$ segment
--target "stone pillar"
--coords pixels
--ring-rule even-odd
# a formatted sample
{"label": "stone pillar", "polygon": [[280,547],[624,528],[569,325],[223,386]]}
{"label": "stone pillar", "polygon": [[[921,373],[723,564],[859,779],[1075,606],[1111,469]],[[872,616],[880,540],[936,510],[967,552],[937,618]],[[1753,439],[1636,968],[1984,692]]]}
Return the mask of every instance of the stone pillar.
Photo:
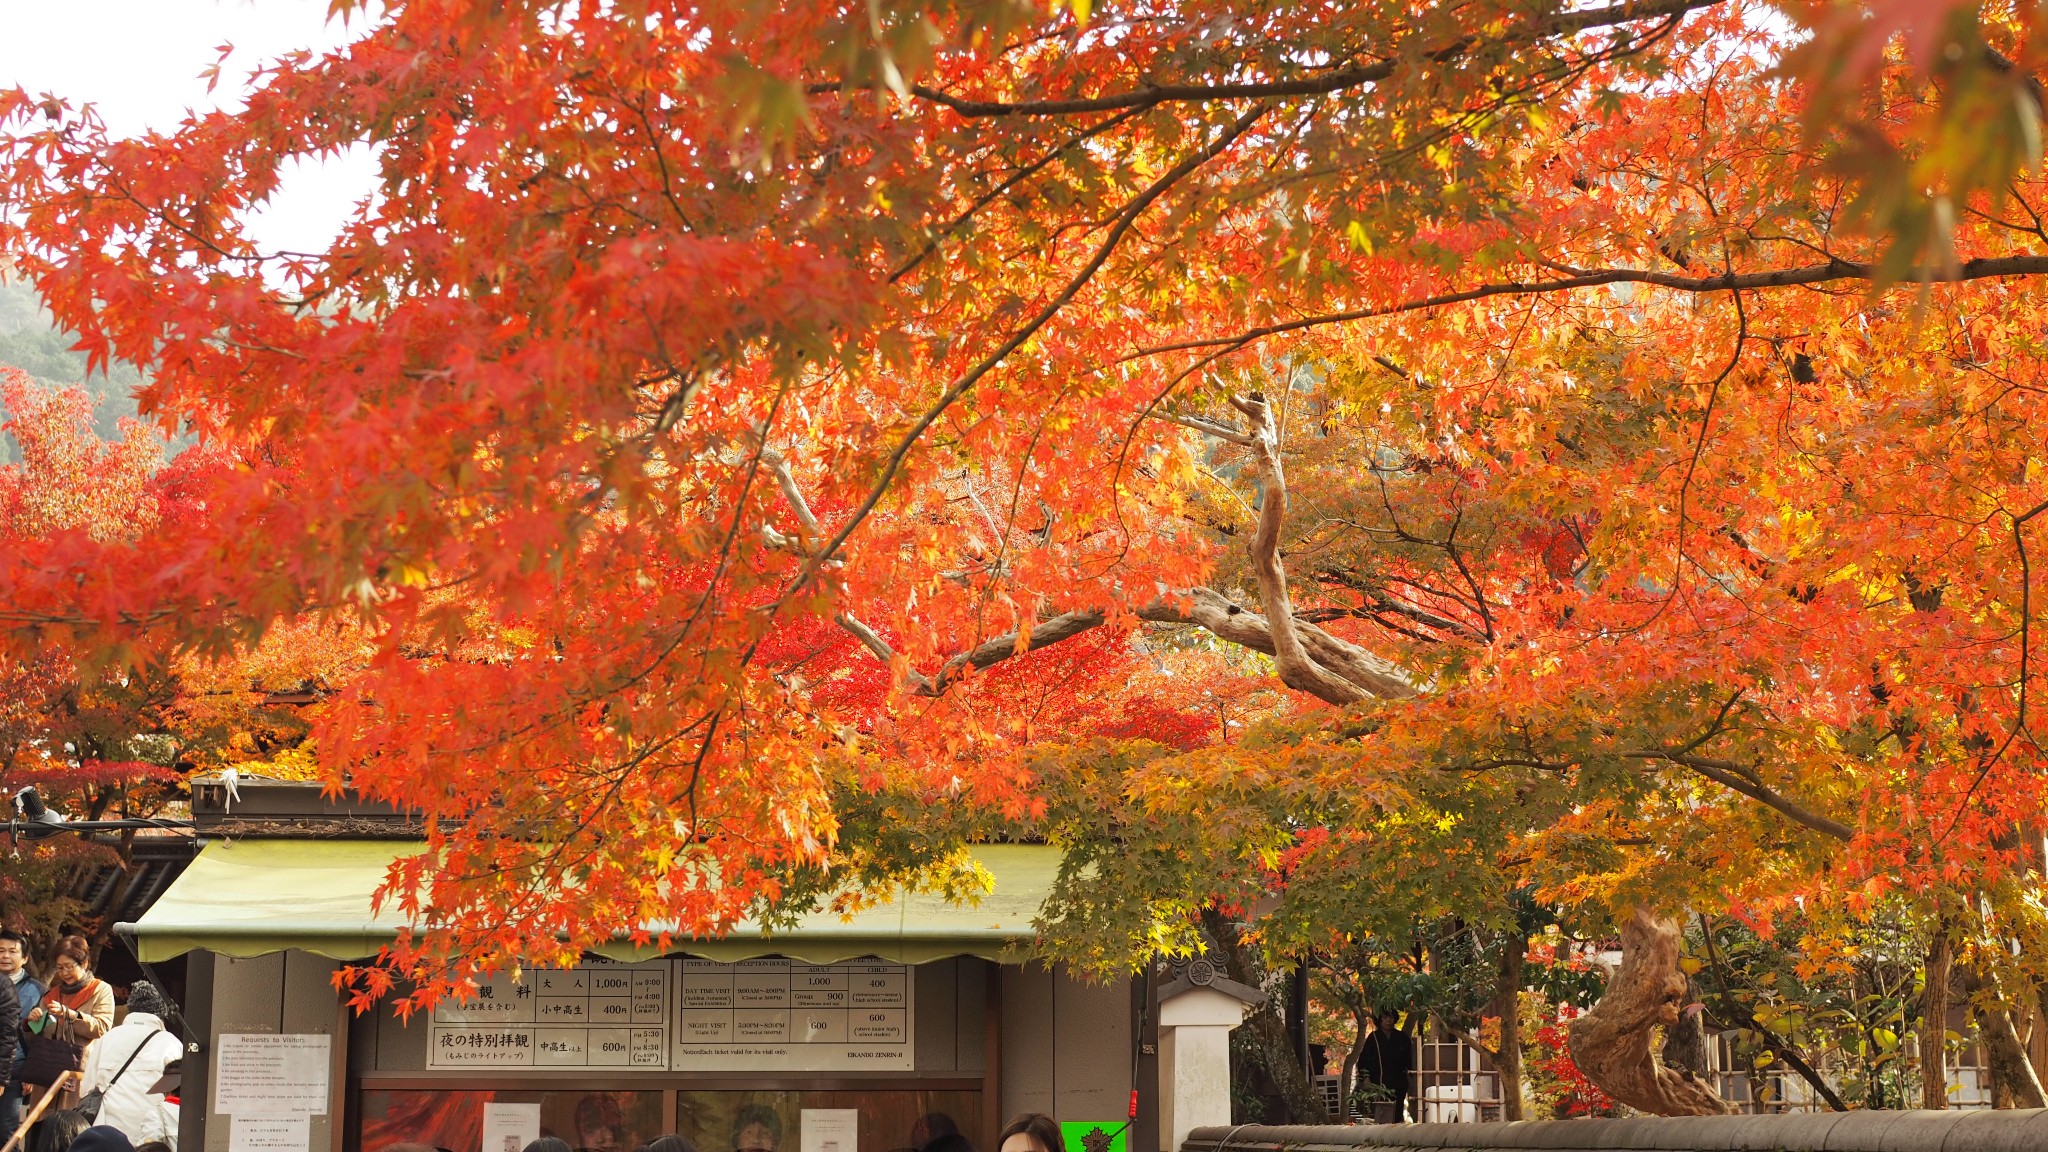
{"label": "stone pillar", "polygon": [[1249,1007],[1243,999],[1212,987],[1192,987],[1160,1003],[1158,1021],[1158,1128],[1162,1152],[1175,1152],[1193,1128],[1229,1125],[1231,1118],[1229,1032],[1241,1024]]}

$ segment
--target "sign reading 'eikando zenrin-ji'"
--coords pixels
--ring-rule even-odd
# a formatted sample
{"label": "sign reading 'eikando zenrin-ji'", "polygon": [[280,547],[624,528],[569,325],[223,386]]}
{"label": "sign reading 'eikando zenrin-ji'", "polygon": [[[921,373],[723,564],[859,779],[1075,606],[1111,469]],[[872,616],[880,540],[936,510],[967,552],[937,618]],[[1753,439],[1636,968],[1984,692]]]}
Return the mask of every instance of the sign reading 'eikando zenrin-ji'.
{"label": "sign reading 'eikando zenrin-ji'", "polygon": [[638,1070],[908,1070],[914,1068],[912,979],[908,966],[876,962],[812,965],[780,960],[755,960],[732,964],[690,960],[666,960],[631,965],[598,961],[567,970],[540,969],[495,976],[465,1000],[437,1004],[429,1025],[429,1068],[633,1069]]}

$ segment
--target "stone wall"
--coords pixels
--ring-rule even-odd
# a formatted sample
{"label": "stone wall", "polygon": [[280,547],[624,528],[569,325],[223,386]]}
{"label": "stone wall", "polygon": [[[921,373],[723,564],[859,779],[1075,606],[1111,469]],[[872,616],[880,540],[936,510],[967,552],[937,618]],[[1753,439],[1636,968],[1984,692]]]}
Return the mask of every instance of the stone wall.
{"label": "stone wall", "polygon": [[1502,1152],[1539,1149],[1550,1152],[1976,1152],[2048,1152],[2048,1110],[1880,1111],[1715,1117],[1598,1119],[1504,1123],[1325,1126],[1254,1126],[1197,1128],[1182,1145],[1180,1152],[1356,1152],[1360,1149],[1443,1150],[1447,1152]]}

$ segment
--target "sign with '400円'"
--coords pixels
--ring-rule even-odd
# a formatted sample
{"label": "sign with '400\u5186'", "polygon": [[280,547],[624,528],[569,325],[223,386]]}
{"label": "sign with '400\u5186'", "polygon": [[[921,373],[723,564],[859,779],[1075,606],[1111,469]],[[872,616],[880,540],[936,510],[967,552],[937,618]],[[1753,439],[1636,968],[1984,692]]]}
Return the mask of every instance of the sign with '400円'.
{"label": "sign with '400\u5186'", "polygon": [[829,1070],[901,1071],[914,1069],[914,983],[909,966],[876,961],[813,965],[783,960],[753,960],[732,964],[693,960],[663,960],[634,965],[595,961],[567,970],[529,969],[516,979],[501,973],[479,987],[470,998],[436,1005],[429,1023],[429,1068],[633,1069],[646,1071]]}
{"label": "sign with '400\u5186'", "polygon": [[437,1004],[430,1020],[428,1068],[622,1068],[660,1070],[667,1066],[670,1017],[671,963],[662,961],[637,965],[595,963],[564,970],[526,969],[517,980],[505,972],[494,976],[467,999]]}

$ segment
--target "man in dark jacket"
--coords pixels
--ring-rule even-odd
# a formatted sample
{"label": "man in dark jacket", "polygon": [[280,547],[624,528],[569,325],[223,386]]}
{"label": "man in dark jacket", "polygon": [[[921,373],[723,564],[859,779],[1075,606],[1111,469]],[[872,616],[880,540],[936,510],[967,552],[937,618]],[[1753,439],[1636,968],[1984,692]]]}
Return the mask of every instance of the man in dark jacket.
{"label": "man in dark jacket", "polygon": [[1397,1012],[1383,1008],[1376,1016],[1374,1030],[1368,1037],[1358,1065],[1359,1089],[1364,1089],[1368,1083],[1383,1086],[1391,1092],[1390,1099],[1397,1105],[1396,1114],[1402,1121],[1408,1117],[1407,1101],[1414,1064],[1414,1039],[1399,1029]]}
{"label": "man in dark jacket", "polygon": [[29,1009],[39,1002],[45,987],[28,975],[25,939],[11,930],[0,930],[0,1146],[4,1146],[19,1126],[23,1117],[22,1088],[14,1073],[23,1053],[19,1026]]}

